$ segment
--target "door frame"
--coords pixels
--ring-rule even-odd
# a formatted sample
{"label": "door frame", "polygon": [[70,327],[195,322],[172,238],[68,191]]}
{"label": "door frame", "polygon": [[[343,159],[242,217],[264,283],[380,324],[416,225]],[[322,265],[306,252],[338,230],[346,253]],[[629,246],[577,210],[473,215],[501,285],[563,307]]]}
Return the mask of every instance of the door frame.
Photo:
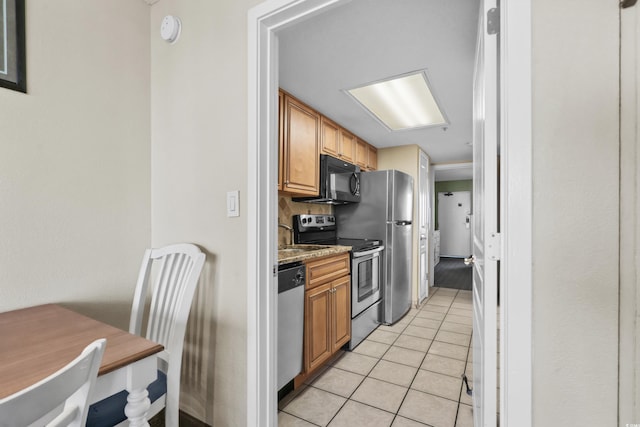
{"label": "door frame", "polygon": [[532,307],[533,303],[532,278],[532,77],[531,69],[532,65],[532,0],[501,0],[500,5],[500,66],[500,127],[499,131],[501,159],[500,164],[500,232],[502,236],[502,256],[500,266],[500,372],[500,425],[530,427],[532,423]]}
{"label": "door frame", "polygon": [[640,198],[638,192],[638,184],[640,177],[640,123],[637,118],[640,113],[640,77],[637,72],[640,62],[640,4],[620,11],[620,140],[620,240],[619,339],[619,403],[619,425],[635,422],[640,415],[639,399],[640,387],[640,371],[637,367],[640,362],[640,326],[636,320],[640,302],[640,293],[637,288],[640,260],[638,253],[640,246],[640,215]]}
{"label": "door frame", "polygon": [[[418,279],[415,305],[418,306],[429,297],[429,291],[433,278],[430,274],[430,266],[433,262],[430,255],[432,251],[431,247],[432,243],[432,217],[431,198],[432,184],[430,180],[432,167],[429,156],[421,149],[419,149],[418,156],[418,213],[419,218],[418,223],[418,243],[417,247],[418,263]],[[422,263],[421,245],[424,239],[426,242],[426,263]],[[426,286],[424,298],[421,294],[421,288],[423,284],[423,279],[426,273]],[[421,225],[422,219],[426,220],[426,228],[423,239]],[[425,169],[423,172],[423,161],[425,165]]]}
{"label": "door frame", "polygon": [[[276,280],[277,248],[277,204],[278,140],[277,135],[278,47],[276,31],[345,3],[350,0],[268,0],[250,9],[248,16],[248,88],[247,293],[247,426],[277,426],[276,367],[276,324],[277,284]],[[531,426],[532,404],[531,354],[532,348],[532,293],[531,260],[532,232],[531,75],[531,0],[502,0],[500,17],[500,87],[501,121],[500,125],[501,155],[501,232],[503,236],[500,279],[501,287],[501,340],[500,417],[502,426]],[[517,284],[511,290],[507,283]]]}

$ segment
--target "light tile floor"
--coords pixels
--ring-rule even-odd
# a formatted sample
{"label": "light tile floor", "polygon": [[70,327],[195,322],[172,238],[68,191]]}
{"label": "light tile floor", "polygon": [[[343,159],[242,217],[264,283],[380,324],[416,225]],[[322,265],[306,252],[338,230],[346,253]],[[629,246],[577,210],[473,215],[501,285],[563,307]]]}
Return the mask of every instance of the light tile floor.
{"label": "light tile floor", "polygon": [[347,426],[386,427],[473,427],[471,400],[461,379],[463,372],[471,380],[472,355],[470,350],[472,327],[472,309],[471,292],[442,288],[432,288],[434,292],[420,309],[412,309],[403,319],[391,326],[381,326],[352,352],[347,352],[300,388],[280,402],[279,427]]}

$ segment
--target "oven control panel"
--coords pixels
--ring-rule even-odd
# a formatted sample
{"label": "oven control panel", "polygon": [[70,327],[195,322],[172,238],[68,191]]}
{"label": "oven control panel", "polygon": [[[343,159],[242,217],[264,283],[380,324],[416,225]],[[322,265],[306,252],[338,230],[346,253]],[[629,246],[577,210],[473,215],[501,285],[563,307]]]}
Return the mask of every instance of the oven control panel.
{"label": "oven control panel", "polygon": [[294,216],[294,219],[300,229],[309,228],[318,228],[335,227],[336,222],[334,215],[323,215],[305,214],[303,215],[298,215]]}

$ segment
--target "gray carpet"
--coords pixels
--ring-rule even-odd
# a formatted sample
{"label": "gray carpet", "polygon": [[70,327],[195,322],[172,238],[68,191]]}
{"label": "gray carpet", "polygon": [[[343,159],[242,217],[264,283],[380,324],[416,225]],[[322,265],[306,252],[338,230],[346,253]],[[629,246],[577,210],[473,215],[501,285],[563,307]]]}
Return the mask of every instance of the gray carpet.
{"label": "gray carpet", "polygon": [[434,279],[434,286],[439,287],[463,290],[472,290],[472,266],[465,266],[463,259],[459,258],[449,258],[441,257],[439,263],[435,266]]}

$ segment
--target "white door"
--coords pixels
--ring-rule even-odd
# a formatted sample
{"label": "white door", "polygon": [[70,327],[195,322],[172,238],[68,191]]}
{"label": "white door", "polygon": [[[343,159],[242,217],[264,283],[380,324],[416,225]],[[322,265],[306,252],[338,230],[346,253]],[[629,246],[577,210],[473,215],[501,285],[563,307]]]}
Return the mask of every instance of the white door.
{"label": "white door", "polygon": [[418,226],[419,240],[419,276],[418,303],[420,303],[428,296],[429,266],[428,257],[429,251],[429,220],[431,216],[430,210],[429,193],[429,159],[425,152],[420,151],[419,168],[419,222]]}
{"label": "white door", "polygon": [[471,231],[470,227],[471,203],[471,192],[467,191],[458,191],[454,192],[438,192],[438,222],[440,233],[440,255],[444,257],[467,257],[471,252]]}
{"label": "white door", "polygon": [[490,34],[487,16],[494,14],[490,10],[496,7],[496,0],[483,0],[480,12],[474,79],[473,178],[473,192],[474,210],[472,231],[473,237],[473,303],[473,407],[475,427],[496,427],[496,394],[496,336],[497,324],[496,320],[497,300],[497,261],[499,254],[498,213],[497,140],[498,135],[497,78],[497,34]]}

